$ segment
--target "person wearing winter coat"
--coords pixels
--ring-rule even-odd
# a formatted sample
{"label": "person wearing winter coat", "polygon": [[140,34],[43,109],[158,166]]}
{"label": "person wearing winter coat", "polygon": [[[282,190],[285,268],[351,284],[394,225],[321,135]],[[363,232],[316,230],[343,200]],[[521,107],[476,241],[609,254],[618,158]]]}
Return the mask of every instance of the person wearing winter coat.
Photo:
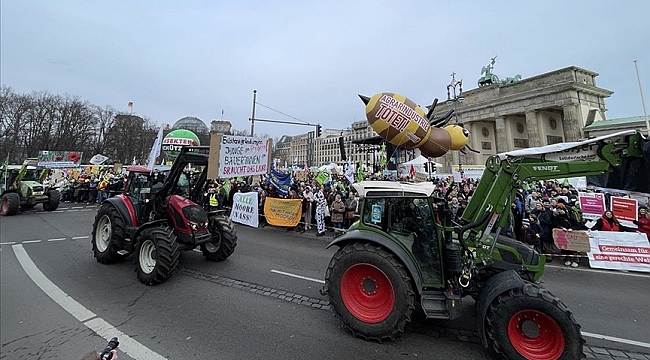
{"label": "person wearing winter coat", "polygon": [[337,194],[333,202],[332,203],[330,211],[331,215],[331,220],[335,229],[335,232],[342,230],[342,226],[344,219],[344,215],[346,210],[345,205],[341,199],[341,195]]}
{"label": "person wearing winter coat", "polygon": [[627,227],[623,226],[614,215],[612,211],[606,210],[602,217],[597,220],[595,225],[590,230],[603,231],[627,232],[632,230]]}
{"label": "person wearing winter coat", "polygon": [[634,224],[638,226],[638,231],[645,234],[650,242],[650,214],[647,207],[641,206],[638,211],[638,220],[633,222]]}
{"label": "person wearing winter coat", "polygon": [[[576,225],[571,219],[564,204],[560,202],[557,206],[557,214],[553,218],[553,229],[561,229],[564,231],[572,231],[576,229]],[[578,267],[578,263],[575,257],[578,253],[574,251],[566,250],[561,250],[561,254],[562,253],[568,256],[565,257],[565,266]]]}
{"label": "person wearing winter coat", "polygon": [[535,250],[540,253],[542,252],[541,241],[541,234],[540,236],[542,230],[537,218],[534,214],[530,214],[528,218],[528,222],[524,221],[522,225],[522,228],[520,241],[527,244],[532,245]]}
{"label": "person wearing winter coat", "polygon": [[328,205],[326,196],[324,192],[324,186],[317,183],[313,185],[318,189],[314,194],[314,201],[316,204],[316,212],[317,232],[318,230],[317,236],[323,236],[326,230],[325,221],[325,211]]}

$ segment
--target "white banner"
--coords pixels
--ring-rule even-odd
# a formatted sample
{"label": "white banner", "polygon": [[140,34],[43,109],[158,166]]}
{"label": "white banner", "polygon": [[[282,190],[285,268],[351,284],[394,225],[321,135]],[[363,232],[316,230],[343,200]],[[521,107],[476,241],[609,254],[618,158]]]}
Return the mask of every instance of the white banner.
{"label": "white banner", "polygon": [[253,227],[258,227],[259,223],[258,196],[257,192],[249,192],[247,193],[235,193],[233,199],[233,204],[230,218],[232,221]]}
{"label": "white banner", "polygon": [[270,139],[224,135],[221,140],[219,156],[219,169],[218,176],[221,178],[229,178],[243,176],[258,175],[268,173],[268,163],[270,147]]}
{"label": "white banner", "polygon": [[594,231],[590,231],[589,238],[591,251],[587,254],[592,268],[610,269],[617,270],[627,270],[645,272],[650,272],[650,245],[645,234],[626,232]]}
{"label": "white banner", "polygon": [[100,154],[96,154],[90,159],[89,163],[95,165],[99,165],[108,160],[108,157],[105,156]]}

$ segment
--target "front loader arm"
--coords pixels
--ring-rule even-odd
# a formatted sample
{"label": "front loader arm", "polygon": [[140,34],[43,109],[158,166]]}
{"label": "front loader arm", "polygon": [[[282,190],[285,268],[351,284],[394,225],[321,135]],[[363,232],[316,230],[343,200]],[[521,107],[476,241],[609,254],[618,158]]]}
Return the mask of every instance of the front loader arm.
{"label": "front loader arm", "polygon": [[[487,159],[485,171],[462,217],[461,224],[473,223],[484,216],[486,211],[491,213],[489,217],[498,216],[497,227],[506,226],[510,209],[516,190],[523,181],[533,181],[602,174],[620,165],[625,157],[643,157],[641,142],[646,141],[640,133],[633,131],[626,131],[581,142],[567,143],[514,151],[491,156]],[[485,231],[490,231],[495,222],[484,222],[471,230],[469,241]]]}

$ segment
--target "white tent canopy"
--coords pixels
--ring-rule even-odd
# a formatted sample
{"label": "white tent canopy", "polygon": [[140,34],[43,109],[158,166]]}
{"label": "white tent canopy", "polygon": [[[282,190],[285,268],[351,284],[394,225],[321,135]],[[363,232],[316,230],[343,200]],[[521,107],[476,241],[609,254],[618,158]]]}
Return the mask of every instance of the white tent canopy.
{"label": "white tent canopy", "polygon": [[410,170],[412,164],[415,172],[428,173],[428,169],[431,169],[431,172],[434,172],[434,168],[441,168],[443,165],[429,160],[421,155],[410,161],[403,163],[399,165],[400,173],[404,172],[408,173]]}

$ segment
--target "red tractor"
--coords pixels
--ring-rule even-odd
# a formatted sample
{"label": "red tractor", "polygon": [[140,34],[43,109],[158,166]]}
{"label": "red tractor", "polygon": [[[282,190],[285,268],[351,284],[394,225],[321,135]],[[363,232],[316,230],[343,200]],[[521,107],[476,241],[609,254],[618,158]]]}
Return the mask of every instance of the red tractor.
{"label": "red tractor", "polygon": [[[131,166],[127,168],[129,174],[123,193],[108,199],[102,203],[94,221],[91,241],[94,255],[98,262],[105,264],[115,263],[127,257],[132,253],[136,254],[136,269],[138,280],[147,285],[154,285],[165,281],[172,275],[178,264],[180,250],[191,250],[200,247],[205,258],[210,261],[220,261],[229,257],[235,250],[237,238],[236,231],[225,210],[208,211],[204,208],[209,147],[201,146],[193,147],[183,147],[171,169],[166,170],[159,167],[152,171],[143,166]],[[183,170],[190,166],[196,168],[204,168],[195,178]]]}

